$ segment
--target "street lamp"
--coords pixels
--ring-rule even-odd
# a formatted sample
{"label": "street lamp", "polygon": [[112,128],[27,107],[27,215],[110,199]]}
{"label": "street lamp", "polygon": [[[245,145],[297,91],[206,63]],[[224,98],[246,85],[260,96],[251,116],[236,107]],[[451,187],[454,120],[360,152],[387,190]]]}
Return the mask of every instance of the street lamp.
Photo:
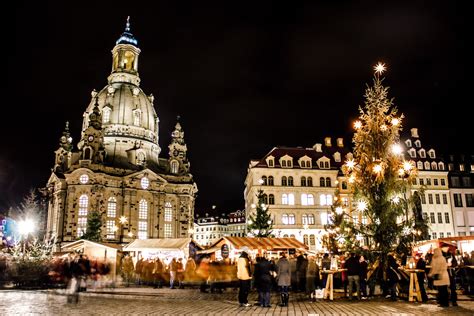
{"label": "street lamp", "polygon": [[22,220],[18,222],[18,230],[22,237],[22,243],[23,243],[22,247],[22,251],[23,255],[25,254],[26,242],[29,234],[34,232],[35,230],[35,226],[33,220],[29,219],[25,219],[27,220]]}

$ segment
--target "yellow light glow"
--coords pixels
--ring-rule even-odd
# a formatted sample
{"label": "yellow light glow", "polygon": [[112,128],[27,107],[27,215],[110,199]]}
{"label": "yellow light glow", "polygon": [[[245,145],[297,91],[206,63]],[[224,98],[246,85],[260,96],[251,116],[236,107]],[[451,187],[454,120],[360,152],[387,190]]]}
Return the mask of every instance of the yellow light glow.
{"label": "yellow light glow", "polygon": [[343,208],[341,207],[336,207],[336,209],[335,210],[338,215],[341,215],[343,212]]}
{"label": "yellow light glow", "polygon": [[400,198],[397,196],[392,199],[392,201],[396,204],[398,204],[400,202]]}
{"label": "yellow light glow", "polygon": [[115,224],[112,228],[113,233],[114,232],[118,231],[118,228]]}
{"label": "yellow light glow", "polygon": [[131,232],[129,232],[128,235],[129,237],[133,237],[135,235]]}
{"label": "yellow light glow", "polygon": [[405,174],[405,170],[402,168],[398,170],[398,174],[401,176],[403,176]]}
{"label": "yellow light glow", "polygon": [[376,173],[380,173],[382,170],[382,166],[379,164],[375,165],[373,168],[373,172]]}
{"label": "yellow light glow", "polygon": [[349,170],[353,170],[355,166],[355,161],[353,159],[349,159],[351,160],[346,161],[346,165]]}
{"label": "yellow light glow", "polygon": [[380,126],[380,127],[382,131],[386,131],[387,130],[387,126],[384,124]]}
{"label": "yellow light glow", "polygon": [[378,62],[376,66],[374,66],[375,73],[379,75],[383,74],[383,73],[386,69],[386,68],[385,64],[384,64],[380,62]]}
{"label": "yellow light glow", "polygon": [[354,122],[354,128],[356,129],[360,129],[362,127],[362,123],[361,121],[358,121]]}
{"label": "yellow light glow", "polygon": [[412,164],[408,161],[405,161],[403,164],[403,168],[405,171],[409,171],[413,168]]}
{"label": "yellow light glow", "polygon": [[400,155],[401,154],[403,150],[401,146],[399,144],[396,144],[392,145],[391,149],[393,154],[398,155]]}
{"label": "yellow light glow", "polygon": [[359,201],[357,204],[357,210],[360,211],[364,211],[367,207],[367,202],[363,201]]}
{"label": "yellow light glow", "polygon": [[400,120],[397,118],[393,118],[391,121],[392,125],[394,126],[398,126],[400,124]]}
{"label": "yellow light glow", "polygon": [[126,223],[128,220],[126,216],[121,216],[119,219],[119,221],[122,225]]}
{"label": "yellow light glow", "polygon": [[348,180],[349,183],[354,183],[356,179],[354,175],[351,175]]}

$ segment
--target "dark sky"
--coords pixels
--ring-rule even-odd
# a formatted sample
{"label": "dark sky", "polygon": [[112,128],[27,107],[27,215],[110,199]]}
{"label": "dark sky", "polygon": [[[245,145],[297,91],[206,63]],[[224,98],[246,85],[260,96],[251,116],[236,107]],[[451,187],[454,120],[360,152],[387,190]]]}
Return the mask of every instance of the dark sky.
{"label": "dark sky", "polygon": [[250,159],[261,157],[276,145],[309,147],[327,136],[351,138],[351,124],[358,114],[358,106],[362,104],[365,85],[371,82],[373,65],[378,61],[386,62],[388,69],[385,82],[398,108],[405,116],[405,130],[417,126],[423,143],[431,145],[439,152],[473,153],[472,128],[474,113],[471,98],[472,51],[466,49],[473,37],[468,20],[469,9],[454,1],[396,1],[386,4],[381,1],[315,1],[301,2],[283,1],[279,4],[263,1],[194,1],[192,5],[181,1],[74,1],[38,1],[32,2],[14,1],[15,10],[3,15],[4,25],[2,33],[8,66],[7,84],[3,99],[3,121],[0,127],[3,136],[0,154],[0,210],[18,203],[30,187],[40,187],[46,185],[65,120],[69,120],[75,141],[79,138],[83,112],[89,102],[91,90],[104,87],[111,68],[111,50],[123,30],[127,14],[131,16],[131,27],[141,49],[139,71],[144,91],[156,95],[155,104],[160,121],[160,145],[166,154],[176,115],[181,115],[192,171],[199,188],[196,212],[206,211],[215,204],[218,210],[231,211],[243,208],[244,179]]}

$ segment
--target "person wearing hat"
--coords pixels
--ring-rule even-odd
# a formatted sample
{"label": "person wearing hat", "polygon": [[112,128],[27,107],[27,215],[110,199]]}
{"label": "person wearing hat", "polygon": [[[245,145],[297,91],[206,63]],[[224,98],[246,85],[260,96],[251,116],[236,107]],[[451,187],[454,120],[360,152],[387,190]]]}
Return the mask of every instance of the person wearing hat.
{"label": "person wearing hat", "polygon": [[249,259],[248,254],[244,249],[241,254],[237,262],[237,277],[239,280],[239,292],[238,296],[240,307],[248,307],[252,305],[248,303],[248,296],[250,289],[252,276],[250,263]]}

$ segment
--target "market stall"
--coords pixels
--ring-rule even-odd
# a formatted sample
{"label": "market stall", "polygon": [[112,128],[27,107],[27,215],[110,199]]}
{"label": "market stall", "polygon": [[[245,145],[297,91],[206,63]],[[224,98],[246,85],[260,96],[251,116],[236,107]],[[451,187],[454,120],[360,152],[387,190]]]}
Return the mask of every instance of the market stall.
{"label": "market stall", "polygon": [[88,259],[92,261],[96,260],[101,261],[105,263],[110,264],[110,271],[112,276],[115,277],[117,269],[117,265],[120,263],[121,249],[122,248],[120,245],[108,243],[94,242],[87,240],[82,239],[66,244],[61,247],[61,253],[79,253],[87,255]]}
{"label": "market stall", "polygon": [[436,248],[446,248],[450,250],[454,253],[457,249],[462,253],[467,252],[469,253],[474,250],[474,236],[458,236],[452,237],[441,238],[430,240],[420,242],[413,247],[413,252],[418,252],[423,254],[430,253]]}
{"label": "market stall", "polygon": [[127,245],[123,249],[124,252],[130,252],[132,258],[135,264],[140,257],[145,259],[158,257],[159,258],[167,263],[172,258],[182,258],[186,260],[189,256],[194,257],[196,251],[203,248],[191,238],[166,238],[164,239],[137,239]]}
{"label": "market stall", "polygon": [[203,250],[197,251],[197,254],[209,254],[213,260],[220,260],[226,258],[233,260],[237,258],[244,249],[253,258],[259,255],[266,255],[271,258],[274,257],[278,257],[280,252],[285,252],[289,254],[294,254],[299,251],[308,252],[308,246],[302,243],[295,238],[246,237],[222,237],[208,248]]}

